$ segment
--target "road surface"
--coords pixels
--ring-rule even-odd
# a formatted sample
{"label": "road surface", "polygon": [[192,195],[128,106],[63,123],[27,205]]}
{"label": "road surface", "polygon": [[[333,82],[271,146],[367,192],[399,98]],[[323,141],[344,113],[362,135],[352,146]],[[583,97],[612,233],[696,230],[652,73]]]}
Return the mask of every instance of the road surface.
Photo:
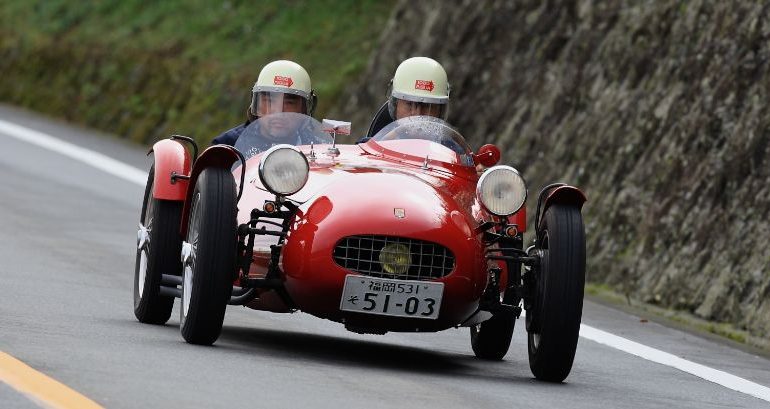
{"label": "road surface", "polygon": [[[163,326],[141,325],[133,316],[132,294],[136,232],[143,191],[136,177],[121,177],[95,166],[76,151],[37,145],[0,126],[0,344],[0,352],[22,362],[41,377],[60,382],[60,387],[92,403],[109,408],[166,407],[203,408],[233,407],[326,408],[599,408],[770,408],[770,388],[770,360],[636,317],[587,300],[583,311],[584,325],[572,373],[562,385],[534,381],[528,366],[523,321],[518,324],[512,344],[504,362],[485,362],[473,357],[467,327],[433,334],[360,335],[348,332],[340,325],[300,313],[280,315],[229,305],[221,337],[213,348],[186,344],[179,333],[177,305],[169,323]],[[145,150],[116,139],[0,105],[0,125],[11,123],[94,153],[106,155],[123,164],[146,171],[149,165]],[[0,358],[0,408],[44,408],[48,387],[24,389],[10,378],[17,370],[5,368]],[[602,331],[639,343],[624,347],[608,335]],[[645,349],[673,354],[656,359]],[[713,382],[714,373],[729,375],[725,382]],[[681,370],[678,359],[696,366]]]}

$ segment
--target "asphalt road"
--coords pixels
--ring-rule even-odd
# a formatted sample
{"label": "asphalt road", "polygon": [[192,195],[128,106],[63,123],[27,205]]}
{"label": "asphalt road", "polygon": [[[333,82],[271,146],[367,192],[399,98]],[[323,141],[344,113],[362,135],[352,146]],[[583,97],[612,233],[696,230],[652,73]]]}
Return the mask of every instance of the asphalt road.
{"label": "asphalt road", "polygon": [[[769,408],[770,402],[733,390],[663,364],[655,363],[581,337],[572,373],[562,385],[534,381],[528,366],[524,325],[518,327],[508,354],[503,362],[484,362],[473,357],[467,328],[429,334],[360,335],[347,332],[341,325],[299,313],[282,315],[229,306],[222,335],[213,348],[186,344],[179,333],[177,310],[165,327],[139,324],[133,316],[132,293],[136,229],[144,188],[56,153],[0,133],[0,329],[0,350],[108,408],[167,407],[204,408],[226,407],[331,408],[589,408]],[[770,387],[770,361],[757,356],[586,301],[583,323],[727,373]],[[0,107],[0,120],[10,121],[111,156],[145,171],[148,165],[144,150],[105,136],[6,107]],[[0,408],[38,408],[32,399],[0,381]]]}

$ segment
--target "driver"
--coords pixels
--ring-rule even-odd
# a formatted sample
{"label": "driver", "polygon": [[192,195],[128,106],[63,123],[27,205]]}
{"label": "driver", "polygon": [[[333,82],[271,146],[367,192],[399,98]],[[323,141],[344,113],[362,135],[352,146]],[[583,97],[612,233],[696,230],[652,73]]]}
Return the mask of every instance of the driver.
{"label": "driver", "polygon": [[365,142],[383,128],[394,121],[408,116],[423,115],[431,116],[445,120],[447,115],[450,90],[446,72],[440,63],[428,57],[413,57],[403,61],[398,67],[389,85],[388,100],[375,115],[366,136],[358,142]]}
{"label": "driver", "polygon": [[[246,111],[247,119],[245,123],[237,126],[225,132],[213,139],[212,144],[225,144],[233,146],[238,138],[250,123],[271,114],[286,112],[297,113],[312,116],[317,100],[315,93],[311,87],[311,80],[306,70],[297,63],[286,60],[278,60],[267,64],[260,72],[258,78],[253,87],[251,101]],[[298,133],[297,125],[285,120],[265,121],[266,126],[260,129],[260,135],[266,147],[281,143],[287,143],[295,145],[304,143]]]}

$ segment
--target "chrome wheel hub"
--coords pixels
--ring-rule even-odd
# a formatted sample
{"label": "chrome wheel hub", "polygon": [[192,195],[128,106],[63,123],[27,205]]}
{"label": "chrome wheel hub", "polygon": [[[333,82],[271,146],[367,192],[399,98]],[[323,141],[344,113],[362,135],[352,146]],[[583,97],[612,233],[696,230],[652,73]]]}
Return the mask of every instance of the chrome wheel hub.
{"label": "chrome wheel hub", "polygon": [[196,271],[196,252],[198,243],[200,216],[199,210],[200,198],[200,192],[194,198],[191,212],[190,223],[188,231],[188,241],[184,241],[182,245],[181,259],[183,266],[182,303],[181,314],[183,318],[188,315],[192,297],[195,269]]}
{"label": "chrome wheel hub", "polygon": [[137,237],[137,248],[140,250],[144,249],[149,243],[150,238],[149,235],[149,229],[140,223],[138,228]]}
{"label": "chrome wheel hub", "polygon": [[139,296],[142,297],[146,279],[148,258],[150,239],[150,231],[148,227],[144,227],[140,222],[137,235],[137,248],[140,254],[138,277],[137,287],[138,287]]}
{"label": "chrome wheel hub", "polygon": [[192,291],[194,270],[193,269],[194,252],[193,245],[187,242],[183,242],[182,247],[181,259],[183,266],[183,290],[182,305],[183,315],[187,316],[189,309],[191,295]]}

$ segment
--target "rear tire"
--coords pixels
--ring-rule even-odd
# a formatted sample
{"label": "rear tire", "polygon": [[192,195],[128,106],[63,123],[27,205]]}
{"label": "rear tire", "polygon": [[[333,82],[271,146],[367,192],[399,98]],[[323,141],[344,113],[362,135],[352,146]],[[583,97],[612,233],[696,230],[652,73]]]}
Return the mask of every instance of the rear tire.
{"label": "rear tire", "polygon": [[232,292],[232,285],[236,270],[237,228],[237,216],[235,184],[232,174],[222,168],[207,168],[202,172],[197,180],[192,198],[188,232],[185,246],[190,250],[189,262],[184,263],[183,274],[182,299],[180,311],[180,326],[182,335],[188,343],[206,345],[212,345],[221,333],[226,308]]}
{"label": "rear tire", "polygon": [[167,322],[172,312],[174,297],[160,296],[161,274],[177,275],[181,274],[181,264],[179,255],[181,250],[181,241],[179,230],[183,202],[153,199],[154,165],[150,170],[143,201],[139,233],[139,243],[144,238],[143,246],[137,246],[134,283],[134,312],[137,319],[143,323],[156,324],[163,324]]}
{"label": "rear tire", "polygon": [[537,379],[552,382],[562,382],[570,373],[576,351],[582,314],[585,277],[585,234],[582,216],[578,207],[554,204],[545,211],[542,238],[542,255],[532,308],[527,312],[529,361],[531,370]]}
{"label": "rear tire", "polygon": [[[501,310],[490,319],[470,328],[472,348],[477,358],[489,360],[502,360],[509,349],[517,318],[513,311]],[[503,304],[518,306],[520,300],[517,296],[517,288],[521,283],[521,264],[517,262],[507,262],[507,288],[501,300]],[[521,250],[523,241],[521,233],[513,240],[500,245],[503,247],[510,247]]]}
{"label": "rear tire", "polygon": [[488,360],[502,360],[509,348],[514,330],[515,322],[516,318],[511,314],[503,313],[499,313],[478,325],[470,327],[472,348],[476,357]]}

